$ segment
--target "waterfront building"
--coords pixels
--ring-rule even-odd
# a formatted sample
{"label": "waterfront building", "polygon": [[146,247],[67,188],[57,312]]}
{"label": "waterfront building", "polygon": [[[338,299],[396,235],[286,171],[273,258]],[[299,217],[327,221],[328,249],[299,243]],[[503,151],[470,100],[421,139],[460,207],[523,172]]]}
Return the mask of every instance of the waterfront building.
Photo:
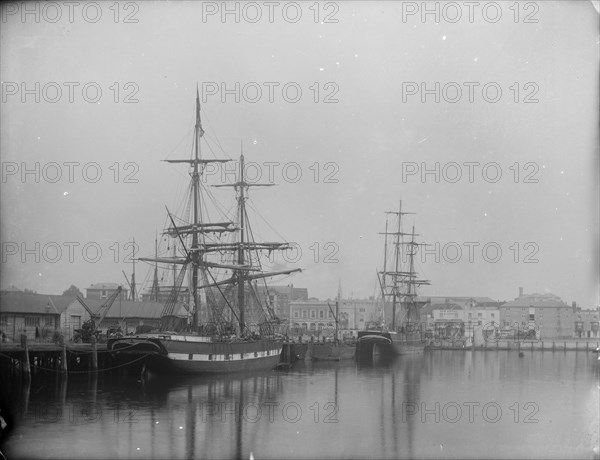
{"label": "waterfront building", "polygon": [[439,335],[444,336],[455,335],[459,337],[468,337],[473,338],[475,328],[490,330],[498,329],[500,325],[500,312],[498,308],[494,309],[490,308],[464,308],[458,305],[455,309],[439,309],[433,310],[433,328]]}
{"label": "waterfront building", "polygon": [[268,295],[269,302],[272,307],[275,314],[281,320],[290,320],[290,303],[300,301],[308,301],[308,288],[298,288],[291,284],[286,286],[269,285],[265,288],[264,284],[258,288],[260,297],[265,297]]}
{"label": "waterfront building", "polygon": [[[499,307],[502,303],[488,297],[466,296],[429,296],[427,297],[418,297],[416,301],[426,302],[420,312],[421,322],[424,328],[430,330],[434,330],[436,319],[438,322],[438,326],[445,320],[451,320],[458,319],[466,324],[470,322],[477,325],[481,320],[483,324],[494,322],[497,326],[500,322],[499,313]],[[457,317],[453,311],[463,310],[467,313],[458,313]],[[437,311],[446,313],[434,313]],[[493,312],[493,314],[487,312]]]}
{"label": "waterfront building", "polygon": [[[329,332],[335,328],[334,316],[331,310],[335,311],[335,302],[331,302],[310,299],[305,301],[290,301],[289,308],[290,326],[296,336],[297,333],[313,335],[318,334],[327,329]],[[340,310],[340,327],[347,325],[342,318],[346,319]]]}
{"label": "waterfront building", "polygon": [[[84,322],[90,319],[91,315],[99,310],[105,299],[84,299],[86,307],[74,297],[70,296],[40,294],[17,291],[0,291],[0,329],[3,339],[11,342],[20,341],[21,334],[26,334],[29,340],[36,340],[36,327],[39,334],[38,341],[52,341],[56,338],[55,334],[62,334],[65,340],[71,340],[74,335],[74,330],[81,328]],[[158,327],[164,304],[155,302],[137,302],[122,300],[117,298],[102,322],[97,326],[103,332],[110,328],[121,326],[123,333],[132,333],[139,326],[145,325],[153,327]],[[176,308],[176,315],[185,318],[187,314],[184,304],[180,303]]]}
{"label": "waterfront building", "polygon": [[48,295],[11,290],[6,291],[0,291],[0,330],[2,334],[2,339],[8,341],[19,341],[22,334],[26,334],[29,340],[36,340],[36,327],[39,335],[38,340],[52,339],[54,333],[60,326],[60,314],[75,298],[70,296]]}
{"label": "waterfront building", "polygon": [[600,336],[599,326],[600,322],[600,312],[598,307],[595,309],[582,309],[579,307],[575,306],[574,318],[575,322],[574,327],[574,336],[581,338],[599,338]]}
{"label": "waterfront building", "polygon": [[[96,283],[89,286],[86,290],[86,299],[106,299],[110,297],[118,288],[120,284],[107,282],[105,283]],[[128,298],[128,289],[122,286],[122,291],[120,297],[124,300]]]}
{"label": "waterfront building", "polygon": [[[312,335],[318,335],[330,333],[335,329],[334,313],[336,308],[336,300],[331,300],[323,301],[315,299],[309,299],[305,301],[296,301],[290,302],[289,310],[290,324],[291,327],[301,329],[305,334]],[[339,329],[344,330],[364,330],[369,322],[375,321],[380,313],[380,306],[374,298],[367,299],[343,299],[338,301],[339,321]]]}
{"label": "waterfront building", "polygon": [[516,330],[526,331],[535,328],[537,337],[544,339],[573,338],[575,334],[575,306],[567,304],[559,297],[551,293],[541,294],[523,294],[523,288],[519,288],[519,297],[500,306],[500,318],[503,335],[509,335]]}

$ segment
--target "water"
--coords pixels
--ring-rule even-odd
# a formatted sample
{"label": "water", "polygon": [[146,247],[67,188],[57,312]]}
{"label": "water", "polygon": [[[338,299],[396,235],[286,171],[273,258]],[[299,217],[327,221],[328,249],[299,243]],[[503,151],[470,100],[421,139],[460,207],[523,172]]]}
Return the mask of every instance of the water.
{"label": "water", "polygon": [[581,352],[526,352],[522,358],[515,351],[433,351],[421,356],[400,357],[392,361],[325,363],[300,363],[290,371],[215,378],[153,378],[143,382],[137,377],[102,376],[96,380],[86,376],[70,376],[66,383],[57,378],[34,379],[29,389],[3,388],[3,399],[8,398],[14,427],[3,445],[7,458],[247,458],[424,458],[594,458],[593,448],[598,446],[599,364],[596,354]]}

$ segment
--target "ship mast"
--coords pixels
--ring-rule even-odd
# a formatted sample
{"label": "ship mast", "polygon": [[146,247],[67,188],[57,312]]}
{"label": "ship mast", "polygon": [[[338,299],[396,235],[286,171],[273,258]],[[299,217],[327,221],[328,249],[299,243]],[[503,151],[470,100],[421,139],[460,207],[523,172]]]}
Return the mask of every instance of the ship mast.
{"label": "ship mast", "polygon": [[[267,273],[252,265],[252,260],[245,256],[244,251],[285,250],[290,248],[289,243],[257,243],[249,240],[249,226],[245,206],[247,196],[246,192],[250,186],[271,186],[275,184],[247,183],[244,176],[244,158],[242,153],[240,160],[240,170],[238,180],[232,184],[219,184],[212,187],[233,187],[237,193],[239,228],[233,227],[233,222],[202,222],[201,184],[200,179],[205,164],[230,162],[230,159],[201,159],[200,141],[204,134],[201,122],[199,93],[197,87],[195,135],[192,159],[183,159],[163,160],[169,163],[188,163],[191,167],[191,215],[186,225],[177,225],[167,209],[171,224],[164,234],[178,238],[185,252],[185,257],[179,256],[175,253],[170,257],[140,258],[139,260],[170,264],[183,266],[174,284],[171,297],[165,306],[162,317],[172,315],[176,301],[175,294],[181,284],[187,265],[192,264],[190,287],[190,310],[193,320],[192,329],[197,331],[199,315],[199,293],[202,288],[217,287],[222,296],[226,296],[218,286],[237,284],[237,299],[239,314],[232,310],[239,322],[239,334],[243,334],[245,327],[245,283],[252,280],[296,272],[301,269],[281,270]],[[207,255],[218,252],[222,253],[229,251],[237,255],[237,262],[229,264],[213,262],[205,259]],[[238,231],[240,235],[237,242],[229,243],[218,241],[207,241],[205,233],[219,234]],[[210,268],[220,268],[232,270],[232,278],[217,281],[212,274]],[[192,234],[191,246],[188,248],[183,238]],[[199,285],[199,270],[203,271],[202,285]]]}
{"label": "ship mast", "polygon": [[[386,214],[393,214],[398,216],[398,230],[395,232],[387,232],[387,218],[386,221],[385,242],[386,252],[385,250],[386,255],[384,259],[384,269],[382,273],[383,277],[383,288],[385,292],[386,286],[386,276],[391,275],[393,279],[391,294],[386,293],[384,295],[384,304],[385,302],[385,295],[392,295],[392,324],[391,329],[395,331],[396,323],[396,308],[398,296],[398,277],[406,275],[405,272],[400,271],[400,252],[399,248],[402,243],[399,238],[402,236],[407,236],[408,234],[401,232],[401,226],[402,216],[415,213],[402,211],[402,201],[400,200],[399,205],[399,209],[397,212],[391,211],[387,211]],[[394,271],[387,271],[387,263],[386,259],[387,255],[387,235],[391,235],[396,236],[394,254]]]}
{"label": "ship mast", "polygon": [[[247,198],[246,192],[249,188],[258,186],[262,187],[276,185],[271,183],[247,183],[244,175],[245,161],[242,153],[240,157],[238,179],[235,183],[214,185],[214,187],[233,187],[236,192],[238,208],[238,228],[235,230],[240,232],[238,243],[228,244],[221,243],[205,249],[206,251],[219,250],[234,250],[237,255],[236,265],[228,266],[233,270],[234,274],[231,279],[213,283],[199,287],[201,288],[223,284],[237,283],[237,295],[239,330],[241,336],[246,328],[245,319],[245,282],[277,275],[290,274],[302,270],[294,269],[269,272],[262,272],[259,268],[251,266],[253,260],[245,258],[245,251],[260,250],[286,250],[290,248],[289,243],[259,243],[246,239],[249,227],[245,205]],[[250,274],[249,271],[257,271],[261,273]]]}
{"label": "ship mast", "polygon": [[[197,87],[196,110],[195,138],[193,170],[191,174],[192,180],[193,206],[193,225],[196,226],[199,224],[199,180],[200,138],[203,136],[204,132],[201,126],[199,93]],[[195,251],[191,254],[192,270],[192,286],[191,292],[193,304],[192,319],[192,329],[196,330],[198,323],[198,304],[197,300],[198,272],[199,259],[201,256],[199,252]],[[192,232],[192,248],[198,248],[198,232]]]}
{"label": "ship mast", "polygon": [[412,227],[411,243],[409,246],[409,273],[412,275],[408,279],[407,282],[408,285],[407,294],[409,298],[409,307],[407,311],[407,323],[410,323],[412,314],[414,313],[413,311],[416,293],[415,286],[417,280],[413,280],[412,276],[416,275],[414,268],[414,256],[416,252],[417,246],[416,248],[414,225]]}
{"label": "ship mast", "polygon": [[401,199],[399,203],[398,220],[398,229],[396,235],[396,240],[394,252],[395,260],[394,272],[393,279],[393,289],[392,320],[392,330],[395,330],[396,316],[397,293],[398,287],[399,254],[401,225],[402,207],[402,202]]}
{"label": "ship mast", "polygon": [[[192,159],[185,159],[163,160],[169,163],[188,163],[192,168],[190,174],[192,181],[192,209],[191,224],[177,227],[172,220],[172,227],[168,229],[166,233],[179,238],[187,254],[186,258],[180,258],[174,253],[172,258],[141,258],[140,260],[169,263],[173,264],[175,269],[177,264],[192,265],[192,275],[190,291],[192,316],[192,329],[196,331],[198,324],[198,271],[200,266],[206,265],[203,261],[203,252],[199,246],[199,242],[205,248],[204,237],[199,238],[198,233],[214,231],[234,231],[229,228],[230,223],[223,223],[205,224],[201,223],[200,182],[200,178],[205,164],[214,162],[223,163],[231,160],[225,159],[217,159],[207,160],[201,159],[200,141],[204,134],[201,121],[199,92],[197,86],[196,103],[196,120],[194,130],[194,153]],[[189,252],[185,247],[182,237],[192,233],[192,243]],[[177,282],[174,269],[174,282],[173,293],[178,289]]]}
{"label": "ship mast", "polygon": [[135,272],[135,240],[133,237],[132,242],[133,251],[132,258],[132,276],[131,287],[132,291],[131,295],[132,301],[136,301],[136,293]]}
{"label": "ship mast", "polygon": [[388,234],[387,236],[388,230],[388,219],[386,215],[386,220],[384,240],[384,262],[382,286],[383,299],[383,303],[382,326],[386,325],[385,324],[386,300],[386,292],[387,294],[386,285],[387,285],[386,281],[386,277],[385,273],[387,272],[387,248]]}
{"label": "ship mast", "polygon": [[408,246],[407,252],[409,257],[409,261],[408,272],[404,272],[403,275],[405,279],[404,284],[406,284],[407,288],[406,292],[402,294],[404,301],[403,303],[407,305],[406,318],[406,322],[410,324],[412,316],[416,316],[417,301],[416,300],[417,295],[416,286],[427,285],[431,284],[428,280],[420,279],[416,279],[417,275],[414,264],[414,258],[419,246],[427,246],[427,244],[415,242],[415,236],[419,236],[415,232],[413,224],[411,235],[411,240],[405,243],[400,243]]}
{"label": "ship mast", "polygon": [[[155,264],[154,271],[152,291],[152,296],[155,302],[158,302],[159,298],[159,292],[158,269],[158,263],[155,259]],[[155,236],[155,258],[159,257],[158,256],[158,240],[156,234]]]}
{"label": "ship mast", "polygon": [[[239,244],[237,252],[237,261],[239,266],[244,266],[244,243],[245,221],[245,205],[244,172],[244,165],[243,146],[242,148],[239,166],[240,166],[239,177],[240,186],[238,188],[239,192],[237,197],[238,203],[239,223],[240,229]],[[245,287],[245,277],[246,273],[243,269],[239,269],[237,274],[238,276],[238,297],[239,323],[240,335],[243,335],[245,324],[245,295],[244,291]]]}
{"label": "ship mast", "polygon": [[407,243],[408,247],[409,265],[409,270],[406,274],[407,278],[406,282],[407,286],[407,292],[403,295],[408,298],[407,300],[408,305],[407,318],[407,323],[410,323],[412,316],[415,316],[416,300],[417,295],[416,286],[431,284],[428,280],[416,279],[417,274],[414,265],[414,257],[416,254],[418,246],[427,246],[427,244],[415,242],[415,235],[414,225],[412,226],[411,241]]}

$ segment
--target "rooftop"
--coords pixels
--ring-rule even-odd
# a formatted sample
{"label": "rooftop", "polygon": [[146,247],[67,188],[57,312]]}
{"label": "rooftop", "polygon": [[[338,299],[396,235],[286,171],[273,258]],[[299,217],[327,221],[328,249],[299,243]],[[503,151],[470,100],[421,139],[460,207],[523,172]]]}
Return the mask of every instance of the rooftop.
{"label": "rooftop", "polygon": [[27,293],[19,291],[0,291],[0,312],[5,313],[21,313],[44,314],[59,314],[63,312],[71,302],[77,298],[70,296],[50,295]]}
{"label": "rooftop", "polygon": [[504,307],[569,307],[561,298],[551,293],[541,294],[533,293],[535,294],[525,294],[512,301],[507,302],[502,306]]}

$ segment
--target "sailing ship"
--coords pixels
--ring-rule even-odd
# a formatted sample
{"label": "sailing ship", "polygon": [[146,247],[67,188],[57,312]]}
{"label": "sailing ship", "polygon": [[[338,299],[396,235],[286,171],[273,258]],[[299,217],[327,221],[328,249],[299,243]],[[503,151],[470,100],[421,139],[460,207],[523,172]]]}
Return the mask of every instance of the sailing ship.
{"label": "sailing ship", "polygon": [[[425,345],[425,333],[422,329],[418,310],[427,302],[417,300],[417,287],[430,284],[428,280],[418,279],[415,268],[414,259],[419,247],[425,244],[415,242],[416,235],[413,225],[411,233],[402,232],[402,216],[415,213],[402,211],[402,201],[400,201],[399,210],[386,212],[387,215],[397,215],[397,231],[388,232],[388,222],[386,218],[384,252],[383,270],[377,273],[382,295],[382,316],[380,328],[358,332],[358,351],[361,355],[366,353],[371,355],[379,353],[397,355],[420,353],[424,351]],[[388,268],[388,236],[393,238],[393,254],[392,267]],[[391,298],[391,324],[388,328],[386,321],[387,298]],[[408,258],[408,269],[402,270],[400,258],[404,246],[405,254]],[[410,237],[410,241],[404,241],[403,237]]]}
{"label": "sailing ship", "polygon": [[[196,97],[196,119],[192,152],[190,159],[169,159],[164,161],[175,164],[183,163],[189,165],[191,181],[188,200],[183,207],[189,212],[186,218],[175,217],[167,208],[169,225],[164,234],[179,244],[179,252],[165,257],[139,258],[155,264],[153,291],[159,292],[156,269],[158,263],[174,267],[173,287],[164,305],[158,332],[108,340],[108,350],[114,354],[133,355],[136,360],[141,359],[149,370],[160,372],[206,373],[225,373],[237,371],[272,369],[277,365],[283,344],[275,335],[276,318],[268,296],[262,300],[257,282],[276,275],[287,275],[301,270],[297,269],[266,271],[261,264],[261,254],[286,250],[291,247],[288,243],[258,242],[254,240],[246,208],[249,188],[274,184],[249,183],[244,176],[244,158],[242,150],[236,182],[229,184],[217,184],[212,187],[229,187],[234,189],[236,196],[235,214],[230,220],[224,212],[220,221],[210,221],[208,203],[211,199],[217,212],[221,207],[215,201],[209,187],[201,178],[207,166],[212,163],[225,163],[232,160],[202,158],[200,145],[205,133],[201,123],[199,93]],[[187,319],[180,316],[182,292],[188,292]],[[183,286],[187,274],[188,287]]]}
{"label": "sailing ship", "polygon": [[333,343],[324,342],[318,343],[309,343],[305,358],[317,361],[338,361],[354,359],[356,350],[355,344],[348,343],[339,340],[339,300],[336,300],[335,313],[329,304],[328,305],[335,321],[335,333]]}

